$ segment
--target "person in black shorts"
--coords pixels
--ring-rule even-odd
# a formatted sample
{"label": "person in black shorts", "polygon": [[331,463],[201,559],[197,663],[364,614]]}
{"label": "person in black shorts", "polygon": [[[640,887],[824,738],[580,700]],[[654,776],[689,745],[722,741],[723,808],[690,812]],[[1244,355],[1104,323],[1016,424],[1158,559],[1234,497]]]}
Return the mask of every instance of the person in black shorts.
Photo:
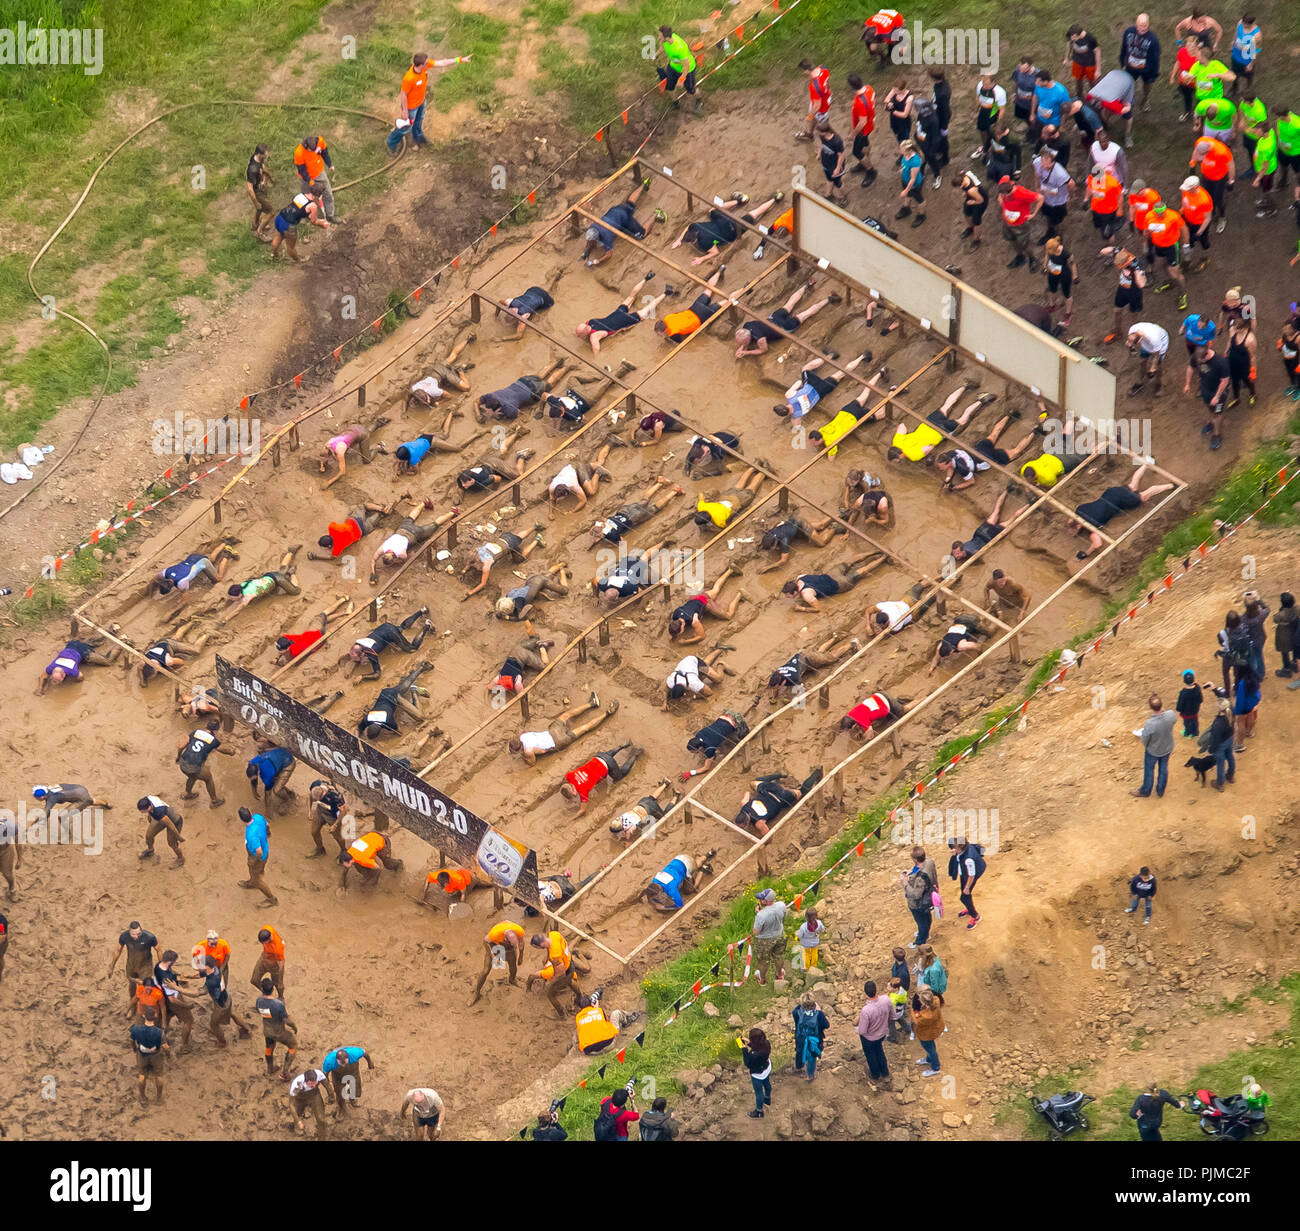
{"label": "person in black shorts", "polygon": [[669,485],[669,479],[659,475],[655,482],[646,492],[642,500],[626,504],[607,518],[597,521],[590,532],[589,549],[595,548],[602,543],[619,544],[628,530],[649,520],[668,505],[676,496],[684,494],[684,489],[677,485]]}
{"label": "person in black shorts", "polygon": [[1143,293],[1147,280],[1146,273],[1135,254],[1119,247],[1107,247],[1100,250],[1102,256],[1113,254],[1113,263],[1117,273],[1117,283],[1113,301],[1115,311],[1111,332],[1102,339],[1108,345],[1127,333],[1123,323],[1123,314],[1127,310],[1134,321],[1143,310]]}
{"label": "person in black shorts", "polygon": [[740,436],[727,431],[719,431],[708,435],[697,435],[692,438],[683,463],[683,471],[688,477],[696,479],[720,477],[727,469],[728,451],[740,453]]}
{"label": "person in black shorts", "polygon": [[549,287],[532,286],[503,304],[498,304],[494,313],[498,318],[503,312],[519,321],[512,336],[517,339],[523,336],[526,329],[526,322],[535,318],[542,312],[554,306],[553,294],[561,275],[558,269],[553,271],[548,281]]}
{"label": "person in black shorts", "polygon": [[642,226],[635,216],[636,206],[642,194],[650,185],[651,181],[647,175],[625,201],[608,209],[602,217],[601,224],[590,224],[585,234],[585,245],[582,257],[588,268],[604,263],[612,254],[615,238],[615,230],[638,240],[644,240],[651,232],[656,221],[666,221],[666,214],[660,209],[656,209],[650,222]]}
{"label": "person in black shorts", "polygon": [[974,172],[968,171],[956,179],[955,184],[962,197],[962,211],[966,221],[966,225],[960,237],[970,239],[972,248],[980,247],[981,241],[979,232],[989,200],[988,190],[980,181]]}
{"label": "person in black shorts", "polygon": [[[417,651],[428,634],[434,631],[434,626],[428,617],[428,607],[422,607],[403,620],[399,625],[386,621],[355,641],[338,659],[338,664],[349,663],[344,672],[345,679],[350,677],[355,667],[364,661],[369,669],[357,678],[357,682],[381,678],[380,656],[388,649],[396,649],[408,654]],[[423,624],[412,640],[405,638],[405,632],[422,618]]]}
{"label": "person in black shorts", "polygon": [[509,621],[528,621],[534,602],[554,596],[561,597],[567,596],[569,592],[567,585],[552,578],[551,573],[563,572],[564,564],[552,565],[550,572],[529,575],[522,586],[510,589],[495,603],[495,614],[497,619]]}
{"label": "person in black shorts", "polygon": [[[688,242],[694,245],[702,255],[692,258],[691,265],[699,265],[720,256],[726,248],[737,239],[740,229],[735,218],[731,216],[734,211],[749,203],[749,196],[738,192],[730,199],[710,208],[707,220],[689,222],[670,248],[675,249]],[[778,191],[770,198],[752,210],[741,215],[740,221],[756,226],[760,218],[776,203],[784,199],[784,191]]]}
{"label": "person in black shorts", "polygon": [[173,670],[183,665],[185,659],[194,659],[199,655],[200,649],[173,638],[154,641],[146,651],[138,667],[141,686],[146,687],[149,681],[160,669]]}
{"label": "person in black shorts", "polygon": [[[722,304],[713,302],[713,293],[711,289],[702,292],[687,308],[656,319],[654,327],[656,333],[672,344],[680,343],[703,326],[722,309]],[[708,287],[715,288],[719,285],[727,267],[722,264],[708,280]]]}
{"label": "person in black shorts", "polygon": [[784,583],[781,592],[784,596],[795,599],[795,611],[815,612],[820,610],[819,600],[849,592],[861,580],[886,560],[880,551],[870,551],[833,565],[824,573],[802,574]]}
{"label": "person in black shorts", "polygon": [[979,648],[981,640],[985,635],[975,617],[966,615],[957,617],[940,640],[928,668],[928,673],[933,673],[941,659],[945,659],[956,653],[971,651]]}
{"label": "person in black shorts", "polygon": [[1077,264],[1072,254],[1065,246],[1059,235],[1054,235],[1045,242],[1043,269],[1046,275],[1049,294],[1053,296],[1060,295],[1060,302],[1052,301],[1048,305],[1053,311],[1058,307],[1065,308],[1060,324],[1068,326],[1072,316],[1074,283],[1079,277]]}
{"label": "person in black shorts", "polygon": [[542,545],[541,523],[534,525],[534,536],[525,544],[520,536],[507,532],[500,532],[497,538],[473,547],[461,558],[461,573],[471,576],[476,568],[479,573],[479,582],[462,596],[463,602],[486,587],[491,570],[496,563],[504,559],[516,564],[525,561],[537,547]]}
{"label": "person in black shorts", "polygon": [[547,651],[555,645],[554,641],[541,638],[534,630],[531,621],[526,621],[525,626],[528,635],[511,648],[496,678],[487,686],[490,693],[495,697],[518,691],[524,687],[524,674],[526,670],[541,671],[550,664]]}
{"label": "person in black shorts", "polygon": [[[461,491],[468,492],[489,491],[504,482],[512,483],[522,475],[525,463],[533,454],[534,450],[525,448],[515,452],[513,469],[504,467],[490,456],[479,459],[474,465],[459,472],[456,479],[456,487]],[[503,443],[507,450],[517,436],[519,429],[515,429]]]}
{"label": "person in black shorts", "polygon": [[640,309],[632,312],[632,305],[641,287],[655,277],[654,271],[649,271],[639,279],[631,292],[606,316],[589,319],[575,327],[575,335],[589,341],[593,354],[599,353],[602,340],[633,327],[653,314],[665,297],[679,293],[669,285],[657,296],[647,296],[647,300]]}
{"label": "person in black shorts", "polygon": [[756,570],[761,574],[778,569],[789,560],[794,542],[807,541],[815,548],[821,548],[827,545],[836,534],[844,532],[829,516],[814,525],[796,516],[790,516],[764,532],[759,543],[759,551],[777,554],[778,558]]}
{"label": "person in black shorts", "polygon": [[512,422],[518,418],[521,410],[534,405],[560,380],[567,368],[569,361],[560,358],[539,375],[525,375],[505,387],[481,396],[475,405],[475,417],[481,423],[488,419]]}
{"label": "person in black shorts", "polygon": [[[681,795],[672,786],[671,782],[665,777],[657,786],[654,794],[640,798],[634,806],[620,814],[609,826],[610,833],[629,845],[639,837],[651,831],[654,822],[663,818],[666,804],[670,808]],[[671,801],[665,799],[669,792],[673,793]]]}
{"label": "person in black shorts", "polygon": [[749,734],[750,728],[743,716],[732,710],[725,710],[710,723],[696,731],[686,744],[687,751],[697,753],[701,760],[701,767],[694,772],[699,773],[710,767],[719,754],[730,750]]}
{"label": "person in black shorts", "polygon": [[986,437],[974,444],[974,450],[995,464],[1006,466],[1013,462],[1027,450],[1034,441],[1038,433],[1032,429],[1015,445],[1009,451],[1001,448],[996,444],[1011,422],[1022,417],[1020,410],[1012,410],[1000,418]]}
{"label": "person in black shorts", "polygon": [[1109,487],[1095,500],[1079,504],[1075,510],[1078,520],[1069,520],[1066,527],[1078,535],[1088,535],[1090,542],[1088,549],[1076,552],[1076,559],[1083,560],[1103,546],[1105,542],[1096,531],[1106,526],[1110,520],[1122,512],[1134,510],[1155,497],[1173,489],[1173,483],[1156,484],[1140,491],[1138,489],[1143,476],[1149,468],[1148,463],[1137,468],[1127,485]]}
{"label": "person in black shorts", "polygon": [[653,579],[668,577],[672,571],[674,559],[670,556],[661,562],[654,557],[667,545],[665,540],[643,549],[629,549],[620,544],[617,561],[608,569],[597,576],[591,583],[601,605],[613,606],[639,593],[648,587]]}
{"label": "person in black shorts", "polygon": [[657,444],[664,434],[681,432],[687,430],[684,424],[675,417],[676,411],[656,410],[641,419],[633,434],[632,444],[636,447],[645,447]]}
{"label": "person in black shorts", "polygon": [[739,577],[744,574],[739,566],[732,564],[725,569],[711,588],[690,598],[671,612],[668,623],[669,638],[685,646],[703,640],[705,635],[702,617],[706,615],[719,620],[728,621],[734,616],[739,603],[746,597],[743,591],[736,594],[728,608],[724,609],[717,605],[723,587],[732,576]]}
{"label": "person in black shorts", "polygon": [[420,675],[432,668],[432,664],[425,660],[405,676],[394,686],[381,690],[368,712],[358,721],[357,729],[363,738],[370,740],[400,734],[397,716],[400,711],[422,723],[428,716],[419,708],[420,697],[428,694],[417,685]]}
{"label": "person in black shorts", "polygon": [[843,175],[845,163],[845,146],[842,138],[829,123],[820,123],[816,129],[816,137],[819,143],[819,156],[823,172],[828,184],[824,194],[828,200],[846,202],[848,197],[843,188]]}
{"label": "person in black shorts", "polygon": [[806,691],[804,681],[807,676],[833,666],[837,661],[862,648],[857,638],[852,638],[839,645],[839,636],[832,636],[815,648],[798,652],[771,673],[764,688],[757,696],[747,712],[753,712],[765,699],[774,704],[784,704],[786,699],[782,694],[788,690],[792,698],[800,696]]}
{"label": "person in black shorts", "polygon": [[268,242],[272,237],[264,232],[264,226],[270,223],[275,213],[267,195],[267,189],[274,185],[274,179],[265,163],[268,147],[259,143],[249,161],[246,173],[246,187],[253,204],[253,220],[249,230],[258,238]]}
{"label": "person in black shorts", "polygon": [[[744,796],[733,823],[748,832],[761,837],[766,834],[771,826],[822,779],[823,771],[821,766],[815,768],[797,788],[787,788],[779,785],[788,775],[780,772],[766,775],[751,782],[751,786]],[[767,862],[766,847],[759,847],[756,870],[760,879],[769,876],[771,871]]]}
{"label": "person in black shorts", "polygon": [[735,340],[738,345],[734,357],[739,358],[751,355],[760,355],[766,352],[769,342],[778,341],[782,335],[776,329],[791,333],[796,332],[801,325],[814,316],[829,304],[838,304],[842,297],[837,294],[830,294],[799,312],[795,310],[805,294],[815,284],[810,280],[793,293],[782,306],[773,311],[767,318],[767,324],[752,320],[746,322],[735,332]]}
{"label": "person in black shorts", "polygon": [[[1004,502],[1008,493],[1005,489],[998,496],[987,518],[975,531],[970,540],[964,541],[954,541],[951,546],[951,561],[956,565],[971,558],[985,547],[1004,529],[999,520]],[[952,575],[946,560],[942,572],[944,576]]]}

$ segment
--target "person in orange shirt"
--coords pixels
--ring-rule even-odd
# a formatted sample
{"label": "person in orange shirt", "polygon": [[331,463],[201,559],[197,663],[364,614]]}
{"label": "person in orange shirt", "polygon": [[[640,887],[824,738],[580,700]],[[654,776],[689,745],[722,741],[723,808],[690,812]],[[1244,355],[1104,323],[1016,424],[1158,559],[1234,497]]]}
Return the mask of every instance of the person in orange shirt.
{"label": "person in orange shirt", "polygon": [[1171,283],[1176,282],[1180,288],[1179,310],[1185,309],[1187,304],[1185,278],[1179,265],[1181,245],[1188,241],[1188,229],[1184,220],[1178,212],[1171,209],[1162,201],[1152,207],[1147,219],[1147,233],[1153,256],[1153,270],[1157,261],[1163,261],[1170,279],[1153,288],[1157,294],[1169,289]]}
{"label": "person in orange shirt", "polygon": [[501,921],[494,925],[483,939],[484,955],[484,965],[469,1003],[473,1006],[480,999],[483,987],[492,969],[495,957],[499,954],[508,969],[510,985],[517,986],[518,960],[524,950],[526,933],[521,925],[508,921]]}
{"label": "person in orange shirt", "polygon": [[[721,310],[722,305],[714,302],[710,290],[699,294],[688,309],[668,314],[656,320],[654,328],[656,333],[672,344],[681,343]],[[711,288],[716,288],[723,276],[726,266],[719,267],[709,279],[707,285]]]}
{"label": "person in orange shirt", "polygon": [[427,54],[420,52],[413,55],[411,65],[402,78],[399,96],[399,120],[385,142],[390,153],[395,155],[408,131],[415,145],[419,147],[428,144],[422,128],[425,109],[429,68],[441,68],[467,62],[471,59],[471,55],[459,56],[430,62]]}
{"label": "person in orange shirt", "polygon": [[283,940],[273,927],[268,926],[259,930],[257,938],[261,945],[261,950],[250,980],[251,985],[260,989],[263,976],[271,979],[276,994],[279,998],[284,999],[285,961],[285,948]]}
{"label": "person in orange shirt", "polygon": [[126,1016],[144,1019],[152,1014],[161,1016],[164,997],[164,992],[158,985],[154,977],[150,976],[143,979],[135,991],[133,999],[126,1012]]}
{"label": "person in orange shirt", "polygon": [[1103,239],[1109,240],[1122,221],[1123,212],[1123,186],[1111,171],[1098,165],[1093,167],[1087,183],[1094,226],[1101,231]]}
{"label": "person in orange shirt", "polygon": [[305,189],[320,200],[326,222],[332,225],[336,222],[332,186],[325,169],[334,170],[332,159],[323,136],[307,136],[296,148],[294,154],[295,169]]}
{"label": "person in orange shirt", "polygon": [[1222,233],[1226,227],[1226,189],[1235,185],[1235,166],[1234,157],[1228,146],[1214,138],[1202,138],[1197,141],[1188,165],[1196,168],[1196,174],[1212,200],[1216,219],[1216,233]]}
{"label": "person in orange shirt", "polygon": [[577,1012],[585,1002],[586,998],[576,980],[573,958],[561,932],[553,930],[545,934],[534,934],[530,939],[530,946],[546,950],[546,959],[539,970],[529,975],[526,984],[526,990],[530,991],[535,981],[545,982],[547,996],[557,1016],[562,1019],[567,1015],[560,1007],[558,996],[567,991],[573,996],[573,1003],[570,1012]]}
{"label": "person in orange shirt", "polygon": [[[449,905],[455,900],[464,903],[470,891],[490,887],[494,889],[494,909],[500,910],[504,904],[504,895],[501,889],[469,869],[455,867],[442,869],[427,874],[425,887],[421,901],[429,905],[429,895],[436,888],[442,891]],[[437,898],[432,904],[437,909]]]}
{"label": "person in orange shirt", "polygon": [[224,981],[228,984],[229,980],[229,973],[228,969],[231,950],[229,944],[214,930],[209,930],[200,952],[195,956],[204,957],[210,957],[216,965]]}
{"label": "person in orange shirt", "polygon": [[355,871],[364,886],[371,887],[377,885],[380,877],[380,866],[391,871],[400,871],[404,863],[392,855],[390,842],[386,835],[378,832],[370,832],[356,839],[338,858],[342,868],[340,887],[346,892],[350,872]]}
{"label": "person in orange shirt", "polygon": [[[1214,209],[1212,198],[1196,176],[1189,176],[1181,183],[1181,213],[1188,227],[1189,234],[1188,251],[1199,244],[1208,253],[1210,245],[1209,234]],[[1189,271],[1194,273],[1203,270],[1210,260],[1207,254]]]}
{"label": "person in orange shirt", "polygon": [[1159,192],[1147,186],[1144,180],[1138,179],[1133,181],[1130,187],[1128,200],[1129,208],[1129,219],[1134,230],[1145,242],[1147,259],[1150,263],[1150,245],[1146,235],[1147,220],[1151,209],[1161,198]]}

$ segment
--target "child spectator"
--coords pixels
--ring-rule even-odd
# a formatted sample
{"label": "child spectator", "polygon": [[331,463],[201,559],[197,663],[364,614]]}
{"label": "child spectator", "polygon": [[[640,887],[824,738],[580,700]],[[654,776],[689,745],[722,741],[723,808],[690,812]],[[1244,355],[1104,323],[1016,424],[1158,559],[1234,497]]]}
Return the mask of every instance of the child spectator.
{"label": "child spectator", "polygon": [[1130,883],[1131,903],[1124,913],[1132,913],[1137,910],[1140,901],[1145,903],[1145,916],[1143,921],[1144,925],[1149,924],[1151,916],[1153,900],[1157,889],[1156,880],[1148,867],[1143,866],[1140,870],[1138,875],[1132,878]]}
{"label": "child spectator", "polygon": [[[901,1042],[900,1024],[905,1018],[908,995],[899,977],[892,977],[888,984],[887,997],[891,1003],[891,1013],[888,1025],[888,1041],[896,1044]],[[914,1034],[909,1027],[909,1039],[914,1039]]]}
{"label": "child spectator", "polygon": [[1195,682],[1195,671],[1186,669],[1183,674],[1183,687],[1177,696],[1176,711],[1183,723],[1183,736],[1199,736],[1199,712],[1203,699],[1202,687]]}
{"label": "child spectator", "polygon": [[825,925],[819,920],[816,908],[809,907],[805,913],[805,920],[799,927],[796,935],[801,948],[804,970],[809,971],[819,968],[819,948],[825,937]]}

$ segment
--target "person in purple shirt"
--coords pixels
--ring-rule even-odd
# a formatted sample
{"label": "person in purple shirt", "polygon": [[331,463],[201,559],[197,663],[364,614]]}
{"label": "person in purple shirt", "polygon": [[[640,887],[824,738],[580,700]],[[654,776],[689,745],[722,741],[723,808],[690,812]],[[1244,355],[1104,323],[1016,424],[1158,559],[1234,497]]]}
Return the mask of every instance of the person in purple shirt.
{"label": "person in purple shirt", "polygon": [[[38,685],[37,694],[43,696],[50,684],[59,684],[65,682],[82,682],[81,668],[92,665],[111,665],[122,647],[114,645],[109,651],[100,651],[97,647],[103,644],[104,638],[100,637],[90,641],[71,639],[45,669]],[[118,628],[114,624],[113,632]]]}
{"label": "person in purple shirt", "polygon": [[860,1012],[857,1028],[871,1080],[888,1081],[890,1076],[883,1043],[888,1031],[891,1014],[891,1004],[888,998],[877,994],[877,987],[874,981],[867,981],[864,985],[866,1002]]}

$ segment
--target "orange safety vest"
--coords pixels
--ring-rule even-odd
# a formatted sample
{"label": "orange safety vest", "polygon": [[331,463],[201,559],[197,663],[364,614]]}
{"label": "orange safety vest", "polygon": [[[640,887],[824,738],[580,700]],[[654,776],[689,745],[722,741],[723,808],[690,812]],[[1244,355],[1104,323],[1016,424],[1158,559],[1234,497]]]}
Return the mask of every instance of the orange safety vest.
{"label": "orange safety vest", "polygon": [[1178,242],[1183,224],[1183,217],[1176,210],[1168,209],[1160,216],[1153,213],[1148,217],[1147,233],[1153,246],[1162,247],[1174,246]]}
{"label": "orange safety vest", "polygon": [[502,921],[492,927],[487,935],[488,942],[495,945],[504,944],[507,934],[513,933],[522,938],[526,934],[523,928],[518,924],[507,921]]}
{"label": "orange safety vest", "polygon": [[413,64],[406,72],[402,80],[401,86],[402,92],[405,96],[408,109],[418,108],[425,100],[427,87],[428,61],[423,68],[417,71]]}
{"label": "orange safety vest", "polygon": [[1212,138],[1203,138],[1209,141],[1210,148],[1201,160],[1200,176],[1203,181],[1207,179],[1217,181],[1225,178],[1234,158],[1229,148],[1222,142]]}
{"label": "orange safety vest", "polygon": [[448,879],[445,891],[448,895],[455,894],[467,889],[474,881],[473,873],[468,870],[459,868],[452,868],[429,873],[427,877],[427,883],[436,884],[442,871],[446,872]]}
{"label": "orange safety vest", "polygon": [[1160,194],[1155,190],[1148,187],[1137,193],[1130,194],[1130,215],[1133,227],[1140,232],[1145,231],[1149,213],[1152,207],[1161,200]]}
{"label": "orange safety vest", "polygon": [[619,1033],[618,1028],[609,1021],[604,1012],[599,1006],[588,1006],[577,1013],[575,1020],[579,1049],[585,1054],[593,1054],[605,1048]]}
{"label": "orange safety vest", "polygon": [[1104,171],[1100,178],[1089,176],[1087,180],[1088,189],[1091,196],[1091,209],[1096,213],[1107,215],[1116,213],[1119,207],[1122,191],[1122,184],[1108,171]]}
{"label": "orange safety vest", "polygon": [[382,834],[371,832],[356,840],[348,848],[352,861],[357,865],[368,868],[376,868],[378,852],[385,848],[386,840]]}
{"label": "orange safety vest", "polygon": [[270,933],[270,939],[262,943],[263,956],[267,960],[282,963],[285,959],[285,950],[283,940],[275,929],[268,926],[265,930]]}
{"label": "orange safety vest", "polygon": [[296,148],[294,154],[294,164],[304,169],[308,182],[312,182],[321,177],[325,169],[325,165],[322,153],[327,147],[323,138],[318,138],[317,145],[317,150],[313,151],[300,144]]}
{"label": "orange safety vest", "polygon": [[1189,193],[1183,193],[1181,211],[1188,224],[1192,226],[1198,226],[1208,218],[1212,212],[1213,206],[1212,200],[1207,190],[1201,186]]}

